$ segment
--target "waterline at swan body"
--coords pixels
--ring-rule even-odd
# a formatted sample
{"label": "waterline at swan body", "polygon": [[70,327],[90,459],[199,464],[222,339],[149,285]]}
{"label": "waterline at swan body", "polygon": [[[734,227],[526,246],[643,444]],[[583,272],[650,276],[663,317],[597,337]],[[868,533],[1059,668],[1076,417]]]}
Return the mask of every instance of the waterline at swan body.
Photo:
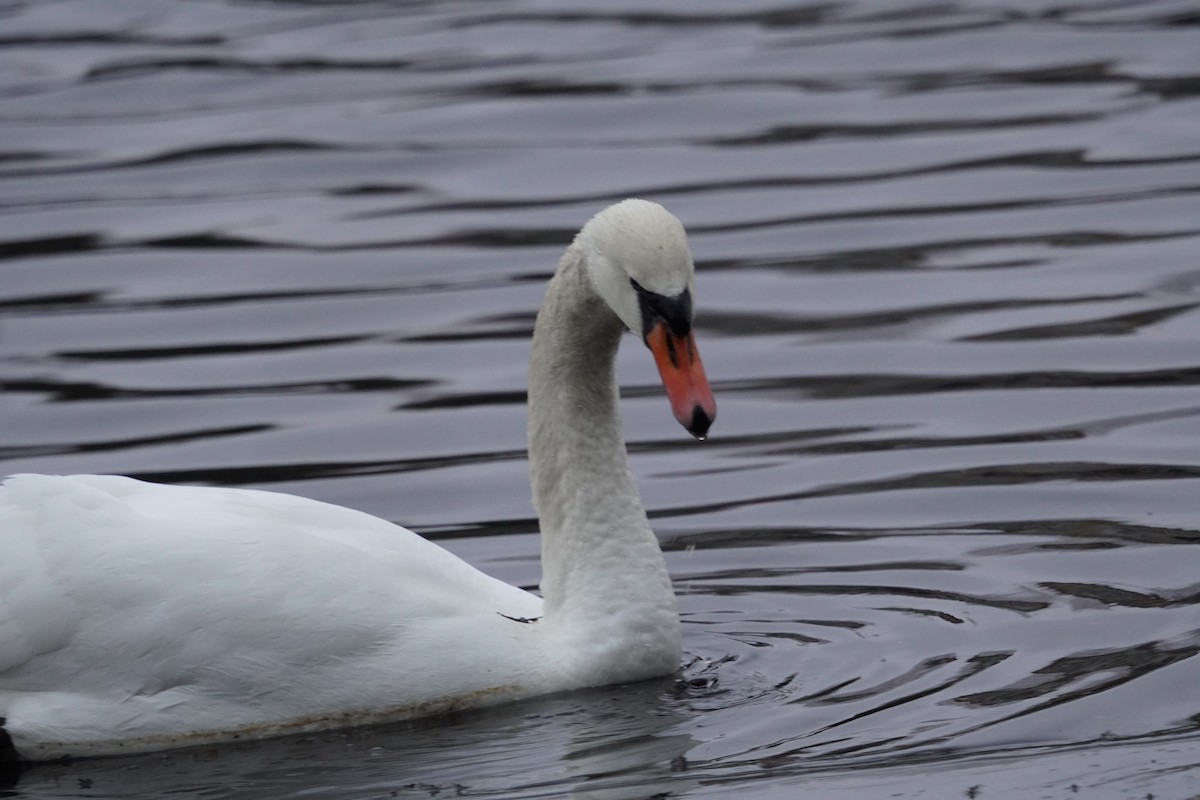
{"label": "waterline at swan body", "polygon": [[625,200],[592,217],[565,252],[548,290],[534,330],[529,389],[529,451],[531,484],[542,535],[541,597],[496,580],[404,528],[356,511],[290,495],[250,490],[165,486],[117,476],[14,476],[0,488],[0,754],[31,760],[134,752],[406,718],[541,694],[670,674],[680,665],[680,626],[670,579],[629,470],[617,409],[614,361],[620,336],[629,329],[650,347],[677,419],[697,438],[705,437],[716,409],[691,331],[694,271],[682,225],[663,208],[642,200]]}

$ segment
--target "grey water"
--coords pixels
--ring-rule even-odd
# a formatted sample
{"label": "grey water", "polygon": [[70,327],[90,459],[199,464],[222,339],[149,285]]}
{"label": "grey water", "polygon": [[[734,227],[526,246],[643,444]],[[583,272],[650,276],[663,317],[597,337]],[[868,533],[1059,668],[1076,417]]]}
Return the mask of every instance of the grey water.
{"label": "grey water", "polygon": [[0,796],[20,798],[961,798],[1187,798],[1200,796],[1200,7],[1178,0],[1011,0],[637,3],[626,0],[271,1],[267,0],[0,0],[0,472],[118,472],[157,481],[258,487],[349,505],[413,528],[502,579],[536,588],[539,550],[526,476],[524,386],[532,318],[559,253],[585,219],[614,200],[637,195],[666,204],[688,227],[698,268],[697,339],[721,409],[708,442],[694,443],[673,421],[645,349],[630,338],[618,362],[631,460],[681,600],[686,658],[679,675],[400,725],[25,770]]}

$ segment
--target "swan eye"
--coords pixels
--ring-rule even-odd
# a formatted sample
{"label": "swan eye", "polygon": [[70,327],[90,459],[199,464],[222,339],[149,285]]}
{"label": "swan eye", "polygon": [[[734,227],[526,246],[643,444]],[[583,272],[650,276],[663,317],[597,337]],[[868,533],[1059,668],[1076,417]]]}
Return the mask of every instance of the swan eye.
{"label": "swan eye", "polygon": [[645,289],[634,279],[630,278],[631,287],[637,292],[643,327],[643,338],[647,335],[658,321],[665,322],[673,334],[679,337],[685,337],[691,331],[692,311],[692,302],[690,290],[686,289],[680,294],[674,297],[668,297]]}

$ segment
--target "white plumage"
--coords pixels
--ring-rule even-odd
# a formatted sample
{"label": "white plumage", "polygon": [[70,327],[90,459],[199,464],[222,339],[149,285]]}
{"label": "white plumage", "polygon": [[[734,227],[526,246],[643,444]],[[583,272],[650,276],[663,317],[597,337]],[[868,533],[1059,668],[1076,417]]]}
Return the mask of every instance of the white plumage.
{"label": "white plumage", "polygon": [[[211,741],[391,720],[573,688],[639,679],[674,671],[680,655],[679,621],[666,569],[628,469],[617,413],[613,361],[620,332],[629,325],[652,346],[681,423],[701,437],[716,412],[689,330],[680,330],[679,308],[686,304],[689,325],[693,270],[682,226],[658,205],[629,199],[594,216],[563,256],[536,325],[530,375],[530,465],[543,537],[543,599],[490,577],[408,530],[360,512],[290,495],[250,490],[164,486],[116,476],[14,476],[0,487],[0,716],[17,753],[27,759],[143,751]],[[659,344],[666,328],[662,313],[673,319],[669,345]]]}

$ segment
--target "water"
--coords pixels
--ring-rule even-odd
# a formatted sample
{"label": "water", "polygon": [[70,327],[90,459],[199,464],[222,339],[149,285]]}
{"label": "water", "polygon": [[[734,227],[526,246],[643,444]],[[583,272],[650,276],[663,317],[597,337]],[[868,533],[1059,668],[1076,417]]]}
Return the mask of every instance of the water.
{"label": "water", "polygon": [[1183,2],[723,3],[534,2],[3,2],[0,11],[0,379],[4,388],[0,471],[120,472],[150,479],[279,489],[358,508],[415,528],[504,580],[536,587],[538,550],[525,470],[523,388],[533,314],[563,245],[596,209],[630,195],[664,202],[688,225],[698,265],[698,339],[721,409],[709,441],[697,444],[673,423],[646,352],[630,339],[619,364],[631,458],[681,597],[687,662],[679,677],[554,697],[423,723],[29,770],[4,795],[15,797],[681,797],[1185,798],[1200,795],[1200,142],[1200,4]]}

